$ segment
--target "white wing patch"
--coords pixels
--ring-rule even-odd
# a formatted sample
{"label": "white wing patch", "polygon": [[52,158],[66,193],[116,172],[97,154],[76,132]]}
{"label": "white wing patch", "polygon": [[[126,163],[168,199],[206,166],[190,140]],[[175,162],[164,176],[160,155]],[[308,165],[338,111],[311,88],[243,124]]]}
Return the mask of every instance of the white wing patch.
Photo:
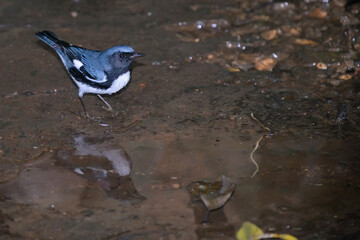
{"label": "white wing patch", "polygon": [[103,79],[98,79],[100,80],[90,78],[86,76],[85,75],[86,79],[87,79],[93,82],[102,83],[107,81],[107,77],[105,75]]}
{"label": "white wing patch", "polygon": [[[102,83],[107,81],[106,75],[102,78],[104,79],[96,79],[90,78],[86,76],[85,76],[88,80],[93,82]],[[80,61],[80,60],[74,59],[73,62],[74,66],[79,70],[81,70],[79,69],[85,65]]]}
{"label": "white wing patch", "polygon": [[74,59],[73,62],[74,66],[79,70],[84,64],[80,61],[76,59]]}

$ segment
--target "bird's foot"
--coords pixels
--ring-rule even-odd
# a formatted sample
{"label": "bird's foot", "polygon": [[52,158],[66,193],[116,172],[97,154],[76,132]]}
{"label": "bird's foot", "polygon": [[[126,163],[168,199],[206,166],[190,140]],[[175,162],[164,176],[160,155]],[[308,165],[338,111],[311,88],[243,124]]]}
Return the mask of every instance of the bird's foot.
{"label": "bird's foot", "polygon": [[113,108],[109,105],[107,106],[103,106],[103,110],[104,109],[109,112],[115,112]]}
{"label": "bird's foot", "polygon": [[203,221],[200,223],[204,226],[208,226],[209,224],[209,222],[207,221]]}
{"label": "bird's foot", "polygon": [[110,106],[103,106],[103,109],[109,112],[110,112],[113,117],[117,117],[121,116],[120,117],[124,115],[126,115],[125,111],[121,110],[116,110],[114,109]]}
{"label": "bird's foot", "polygon": [[79,115],[83,116],[88,120],[86,121],[93,122],[99,122],[101,119],[98,117],[94,117],[90,116],[87,112],[85,112]]}
{"label": "bird's foot", "polygon": [[87,121],[88,119],[89,122],[94,120],[94,117],[92,117],[87,113],[84,114],[84,115]]}

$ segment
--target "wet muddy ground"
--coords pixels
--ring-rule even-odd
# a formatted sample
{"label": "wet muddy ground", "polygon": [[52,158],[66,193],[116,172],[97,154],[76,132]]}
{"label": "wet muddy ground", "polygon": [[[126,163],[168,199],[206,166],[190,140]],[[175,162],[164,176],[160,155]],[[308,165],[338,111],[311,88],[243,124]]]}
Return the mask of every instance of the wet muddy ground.
{"label": "wet muddy ground", "polygon": [[[235,239],[235,234],[245,220],[254,223],[266,232],[289,233],[300,239],[360,239],[360,180],[359,173],[360,85],[359,78],[360,62],[359,3],[355,1],[311,1],[134,1],[41,1],[7,0],[0,3],[1,18],[0,143],[0,239]],[[112,113],[105,111],[96,96],[86,95],[83,100],[95,120],[89,121],[83,114],[76,87],[71,81],[55,53],[35,37],[34,33],[43,29],[51,30],[67,42],[93,49],[103,49],[120,44],[130,45],[137,51],[146,53],[146,57],[133,64],[131,83],[118,94],[105,98],[117,111]],[[236,184],[234,194],[223,208],[210,213],[208,225],[203,224],[206,210],[202,202],[193,202],[188,189],[190,183],[201,180],[217,181],[224,174]],[[260,170],[253,176],[256,167],[249,157],[256,143],[264,135],[253,157]]]}

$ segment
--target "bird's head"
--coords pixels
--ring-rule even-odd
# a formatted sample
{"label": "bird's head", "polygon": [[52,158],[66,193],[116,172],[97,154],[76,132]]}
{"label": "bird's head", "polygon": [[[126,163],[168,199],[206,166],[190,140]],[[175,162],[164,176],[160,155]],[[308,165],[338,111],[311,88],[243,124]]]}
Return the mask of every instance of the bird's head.
{"label": "bird's head", "polygon": [[106,56],[108,61],[112,68],[124,68],[129,67],[129,65],[138,57],[142,57],[146,55],[142,53],[136,53],[134,49],[128,46],[117,46],[109,49],[105,51]]}

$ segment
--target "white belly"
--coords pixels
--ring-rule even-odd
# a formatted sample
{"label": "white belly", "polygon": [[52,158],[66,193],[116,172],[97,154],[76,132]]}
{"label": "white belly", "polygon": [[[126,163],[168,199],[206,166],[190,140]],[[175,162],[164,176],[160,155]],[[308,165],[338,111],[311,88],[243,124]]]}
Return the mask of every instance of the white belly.
{"label": "white belly", "polygon": [[130,79],[130,71],[127,72],[121,75],[115,80],[114,81],[109,89],[101,89],[86,85],[83,83],[79,82],[74,79],[73,79],[79,88],[79,97],[82,97],[85,93],[102,94],[108,94],[110,95],[117,92],[127,85]]}

